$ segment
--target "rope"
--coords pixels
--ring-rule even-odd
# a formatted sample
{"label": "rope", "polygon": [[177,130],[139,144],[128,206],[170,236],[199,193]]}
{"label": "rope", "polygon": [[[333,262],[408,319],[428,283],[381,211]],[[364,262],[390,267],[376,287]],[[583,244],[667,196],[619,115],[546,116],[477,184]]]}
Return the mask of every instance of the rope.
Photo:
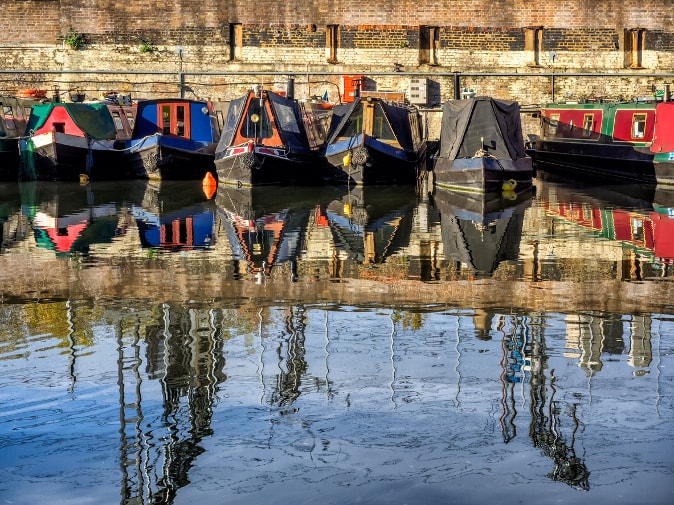
{"label": "rope", "polygon": [[487,151],[483,149],[478,149],[472,158],[474,159],[477,158],[489,158],[494,159],[503,172],[505,169],[498,158],[494,156],[490,153]]}

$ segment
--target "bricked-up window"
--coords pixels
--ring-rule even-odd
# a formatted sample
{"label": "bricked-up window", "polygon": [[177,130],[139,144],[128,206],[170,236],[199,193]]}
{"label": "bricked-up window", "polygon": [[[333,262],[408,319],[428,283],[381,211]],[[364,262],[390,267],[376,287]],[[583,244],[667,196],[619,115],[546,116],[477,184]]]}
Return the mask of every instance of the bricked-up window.
{"label": "bricked-up window", "polygon": [[240,61],[242,57],[243,35],[242,24],[238,23],[230,23],[230,38],[229,42],[230,48],[230,61]]}
{"label": "bricked-up window", "polygon": [[338,63],[338,58],[337,51],[339,44],[339,25],[326,25],[326,55],[328,63]]}
{"label": "bricked-up window", "polygon": [[625,66],[628,68],[642,68],[642,59],[645,43],[645,29],[629,29],[625,31],[625,41],[624,45],[625,55]]}
{"label": "bricked-up window", "polygon": [[529,27],[525,29],[525,44],[524,48],[528,61],[528,65],[533,66],[539,66],[541,63],[541,55],[543,51],[542,43],[543,39],[543,27]]}
{"label": "bricked-up window", "polygon": [[420,26],[419,41],[419,64],[438,65],[439,33],[439,28],[431,26]]}

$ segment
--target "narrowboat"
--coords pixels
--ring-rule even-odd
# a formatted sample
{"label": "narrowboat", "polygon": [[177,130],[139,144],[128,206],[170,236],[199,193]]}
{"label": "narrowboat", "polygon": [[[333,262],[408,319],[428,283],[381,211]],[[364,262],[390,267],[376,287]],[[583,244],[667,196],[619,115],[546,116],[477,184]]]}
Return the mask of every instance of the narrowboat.
{"label": "narrowboat", "polygon": [[18,181],[20,155],[19,146],[19,140],[23,137],[32,106],[46,101],[46,96],[37,92],[27,96],[25,92],[18,96],[0,96],[0,181]]}
{"label": "narrowboat", "polygon": [[127,178],[129,174],[122,164],[122,152],[114,147],[118,132],[116,124],[107,105],[103,103],[46,103],[33,106],[27,125],[27,136],[20,141],[21,164],[19,178],[23,180],[78,181],[83,178],[95,180],[110,180]]}
{"label": "narrowboat", "polygon": [[219,132],[210,102],[198,100],[175,98],[142,100],[137,103],[134,128],[131,138],[120,144],[125,151],[125,161],[134,177],[162,180],[202,180],[207,173],[214,171],[213,163]]}
{"label": "narrowboat", "polygon": [[448,189],[478,192],[520,191],[531,187],[533,175],[532,159],[526,155],[521,123],[519,104],[514,101],[494,99],[488,96],[445,101],[443,107],[439,145],[437,154],[432,161],[432,178],[436,187]]}
{"label": "narrowboat", "polygon": [[328,139],[322,152],[327,163],[337,171],[336,180],[354,185],[387,184],[415,184],[424,170],[426,144],[423,134],[421,114],[415,106],[371,96],[359,96],[351,102],[335,105]]}
{"label": "narrowboat", "polygon": [[325,143],[332,113],[332,104],[319,99],[307,100],[296,100],[291,96],[257,88],[232,101],[229,105],[221,137],[215,152],[215,165],[219,182],[246,187],[283,184],[310,185],[321,183],[326,175],[319,156],[319,148]]}
{"label": "narrowboat", "polygon": [[615,182],[633,182],[674,185],[674,101],[656,101],[608,102],[604,100],[596,100],[589,103],[548,104],[541,108],[541,131],[535,145],[534,157],[537,167],[572,178],[601,180]]}

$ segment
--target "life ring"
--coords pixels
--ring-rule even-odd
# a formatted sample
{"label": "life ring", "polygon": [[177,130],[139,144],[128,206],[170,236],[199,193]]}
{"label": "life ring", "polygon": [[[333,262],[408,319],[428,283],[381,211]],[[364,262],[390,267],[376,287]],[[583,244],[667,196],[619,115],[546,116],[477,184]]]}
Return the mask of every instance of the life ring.
{"label": "life ring", "polygon": [[29,98],[42,99],[46,98],[46,90],[34,89],[19,89],[17,92],[17,96],[20,98]]}

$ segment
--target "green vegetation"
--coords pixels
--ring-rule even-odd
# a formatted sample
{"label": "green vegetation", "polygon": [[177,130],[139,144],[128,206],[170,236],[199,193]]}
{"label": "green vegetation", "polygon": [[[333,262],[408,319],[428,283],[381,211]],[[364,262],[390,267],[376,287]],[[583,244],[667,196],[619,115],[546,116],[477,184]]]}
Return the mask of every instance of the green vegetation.
{"label": "green vegetation", "polygon": [[72,49],[77,50],[81,48],[85,45],[86,41],[84,35],[76,31],[71,27],[66,35],[59,37],[59,39],[63,41],[63,43]]}

